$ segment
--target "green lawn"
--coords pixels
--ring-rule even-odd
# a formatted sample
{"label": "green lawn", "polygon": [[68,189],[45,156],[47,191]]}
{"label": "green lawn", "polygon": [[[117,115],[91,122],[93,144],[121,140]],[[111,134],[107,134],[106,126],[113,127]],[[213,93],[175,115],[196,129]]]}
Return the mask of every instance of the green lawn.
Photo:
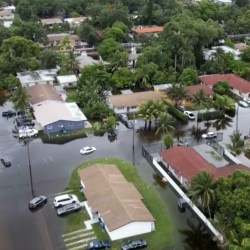
{"label": "green lawn", "polygon": [[[84,168],[91,165],[95,163],[114,164],[118,167],[126,179],[134,184],[144,199],[144,203],[147,207],[155,219],[155,223],[156,229],[154,232],[150,233],[140,236],[134,238],[142,238],[147,240],[149,246],[148,249],[152,249],[163,250],[171,244],[171,239],[173,238],[171,235],[171,227],[166,210],[165,206],[161,200],[152,188],[144,183],[133,166],[126,162],[119,159],[113,158],[103,158],[101,159],[91,160],[83,163],[75,168],[72,173],[67,189],[76,190],[76,193],[81,200],[85,198],[79,191],[80,179],[77,173],[78,169]],[[80,213],[74,213],[67,217],[67,221],[66,232],[81,229],[83,225],[83,220],[89,219],[85,210]],[[109,239],[108,234],[104,231],[101,230],[100,226],[97,224],[93,226],[97,238],[102,239]],[[123,240],[120,240],[112,242],[112,249],[119,249],[120,244]],[[130,239],[134,239],[131,236]]]}

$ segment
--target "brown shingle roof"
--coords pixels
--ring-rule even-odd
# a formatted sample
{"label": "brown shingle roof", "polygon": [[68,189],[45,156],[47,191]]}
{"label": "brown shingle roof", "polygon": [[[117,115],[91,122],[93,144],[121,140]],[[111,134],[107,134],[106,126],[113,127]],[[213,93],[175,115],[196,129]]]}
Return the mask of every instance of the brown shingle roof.
{"label": "brown shingle roof", "polygon": [[184,89],[186,89],[188,95],[191,96],[195,95],[199,90],[203,90],[205,94],[210,95],[208,96],[213,95],[214,95],[214,93],[212,89],[208,86],[203,84],[200,84],[196,85],[188,86]]}
{"label": "brown shingle roof", "polygon": [[219,81],[227,81],[229,85],[235,89],[236,89],[243,93],[250,93],[250,82],[240,77],[230,73],[231,74],[219,74],[207,75],[199,76],[200,81],[207,85],[212,86],[218,82]]}
{"label": "brown shingle roof", "polygon": [[49,18],[45,19],[41,19],[41,23],[44,25],[58,24],[62,24],[62,20],[59,18]]}
{"label": "brown shingle roof", "polygon": [[151,26],[147,27],[139,26],[140,27],[136,27],[132,29],[132,31],[139,34],[144,33],[156,33],[161,32],[165,29],[164,28],[163,26]]}
{"label": "brown shingle roof", "polygon": [[37,84],[39,85],[35,85],[28,87],[25,88],[30,100],[31,104],[35,104],[39,103],[43,101],[49,100],[62,101],[62,100],[61,96],[57,93],[55,87],[47,84]]}
{"label": "brown shingle roof", "polygon": [[128,107],[137,106],[141,104],[150,100],[161,100],[161,97],[157,92],[153,91],[147,91],[143,92],[137,92],[129,94],[127,94],[113,95],[108,97],[114,108],[115,107]]}
{"label": "brown shingle roof", "polygon": [[218,168],[206,161],[196,150],[191,147],[180,147],[176,146],[166,150],[161,151],[160,155],[166,163],[168,163],[178,176],[182,176],[190,181],[199,171],[206,170],[217,178],[225,176],[232,174],[236,170],[243,170],[250,171],[250,169],[242,164],[233,164]]}
{"label": "brown shingle roof", "polygon": [[239,51],[243,51],[250,46],[246,45],[248,44],[242,43],[238,43],[234,44],[235,49],[238,49]]}
{"label": "brown shingle roof", "polygon": [[84,193],[92,209],[92,212],[99,212],[105,223],[109,231],[112,231],[125,225],[130,223],[139,221],[144,222],[151,222],[155,220],[143,203],[141,195],[137,190],[132,183],[127,182],[127,181],[115,165],[105,164],[95,164],[79,171],[79,175],[85,186]]}

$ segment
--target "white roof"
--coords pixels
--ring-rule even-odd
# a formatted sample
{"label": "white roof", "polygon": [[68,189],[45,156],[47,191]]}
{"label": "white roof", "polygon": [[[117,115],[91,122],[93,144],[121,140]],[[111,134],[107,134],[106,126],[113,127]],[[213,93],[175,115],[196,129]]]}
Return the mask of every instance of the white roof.
{"label": "white roof", "polygon": [[62,84],[73,83],[77,82],[77,78],[76,75],[65,75],[63,76],[57,76],[57,80],[59,84]]}
{"label": "white roof", "polygon": [[87,65],[92,65],[96,63],[97,63],[97,64],[101,62],[98,60],[93,59],[92,57],[88,56],[86,52],[82,52],[82,54],[80,56],[76,57],[76,59],[79,63],[79,67],[82,68]]}
{"label": "white roof", "polygon": [[221,46],[216,46],[212,47],[211,51],[210,49],[205,49],[204,48],[203,53],[205,60],[212,59],[213,56],[217,53],[217,49],[221,49],[226,53],[232,53],[234,55],[234,59],[239,61],[241,52],[238,50],[232,48],[228,46],[223,45]]}
{"label": "white roof", "polygon": [[11,6],[7,6],[2,9],[6,10],[11,10],[15,11],[16,7],[12,5]]}
{"label": "white roof", "polygon": [[87,120],[87,119],[78,106],[75,102],[69,103],[50,101],[46,101],[42,103],[40,104],[42,105],[36,106],[34,108],[34,114],[38,123],[40,123],[43,127],[50,124],[60,120],[73,121],[83,121]]}
{"label": "white roof", "polygon": [[56,76],[58,69],[51,69],[49,70],[43,70],[31,71],[21,72],[17,73],[17,77],[22,85],[26,85],[30,83],[34,83],[44,81],[54,81],[54,77]]}
{"label": "white roof", "polygon": [[10,28],[11,24],[12,26],[13,21],[4,21],[3,24],[5,28]]}

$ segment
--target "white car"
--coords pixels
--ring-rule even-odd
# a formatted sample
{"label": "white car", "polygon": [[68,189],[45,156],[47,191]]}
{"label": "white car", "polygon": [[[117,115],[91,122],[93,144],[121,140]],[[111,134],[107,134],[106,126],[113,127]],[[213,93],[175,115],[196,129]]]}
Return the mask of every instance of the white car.
{"label": "white car", "polygon": [[250,105],[250,98],[244,98],[243,101]]}
{"label": "white car", "polygon": [[190,111],[184,111],[183,113],[188,116],[189,119],[191,120],[195,120],[196,116]]}
{"label": "white car", "polygon": [[241,100],[239,101],[238,102],[239,106],[246,108],[250,106],[249,105],[247,102]]}
{"label": "white car", "polygon": [[70,194],[62,194],[64,195],[56,196],[54,199],[54,204],[55,208],[63,207],[64,206],[68,204],[75,203],[79,203],[79,201],[76,195]]}
{"label": "white car", "polygon": [[19,139],[21,139],[34,136],[38,136],[38,130],[31,128],[23,128],[25,129],[21,129],[18,131],[18,135]]}
{"label": "white car", "polygon": [[209,132],[206,134],[202,134],[202,138],[207,139],[216,138],[217,137],[217,133],[215,132]]}
{"label": "white car", "polygon": [[85,147],[80,150],[80,154],[84,154],[82,155],[87,154],[88,154],[93,152],[97,150],[96,149],[95,147],[87,147],[89,146]]}

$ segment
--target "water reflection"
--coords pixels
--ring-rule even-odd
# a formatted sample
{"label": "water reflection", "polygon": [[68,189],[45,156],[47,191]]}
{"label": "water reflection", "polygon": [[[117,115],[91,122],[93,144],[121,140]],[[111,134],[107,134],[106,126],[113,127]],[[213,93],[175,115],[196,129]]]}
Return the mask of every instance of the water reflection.
{"label": "water reflection", "polygon": [[159,174],[158,173],[154,173],[153,176],[154,181],[153,185],[157,185],[161,187],[161,188],[165,188],[167,187],[167,183],[165,179]]}
{"label": "water reflection", "polygon": [[231,117],[225,116],[219,119],[214,122],[213,127],[217,130],[224,130],[228,128],[228,127],[232,127],[232,124],[230,124],[234,121],[233,120]]}
{"label": "water reflection", "polygon": [[199,223],[197,224],[188,219],[187,221],[188,229],[179,230],[179,231],[184,237],[183,244],[184,242],[184,249],[187,250],[218,250],[220,249],[215,242],[211,240],[211,236],[203,225]]}

